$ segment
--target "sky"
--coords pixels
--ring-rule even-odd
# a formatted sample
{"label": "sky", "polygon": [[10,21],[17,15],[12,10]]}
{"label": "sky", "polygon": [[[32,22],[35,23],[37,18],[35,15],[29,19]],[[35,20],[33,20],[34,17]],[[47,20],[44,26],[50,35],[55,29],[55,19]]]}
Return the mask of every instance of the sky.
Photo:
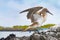
{"label": "sky", "polygon": [[60,15],[60,0],[0,0],[0,26],[5,26],[6,27],[10,26],[10,27],[14,25],[30,25],[31,23],[31,21],[30,20],[26,18],[27,12],[20,14],[18,13],[25,9],[38,6],[42,6],[46,8],[48,8],[49,11],[55,15],[52,16],[48,14],[46,22],[43,24],[51,24],[49,23],[59,24],[60,22],[60,17],[59,19]]}

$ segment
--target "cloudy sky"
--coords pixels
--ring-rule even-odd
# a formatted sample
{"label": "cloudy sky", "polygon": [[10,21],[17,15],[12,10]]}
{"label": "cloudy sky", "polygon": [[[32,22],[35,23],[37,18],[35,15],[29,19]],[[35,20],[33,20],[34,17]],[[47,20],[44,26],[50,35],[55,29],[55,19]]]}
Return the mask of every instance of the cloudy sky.
{"label": "cloudy sky", "polygon": [[42,6],[46,8],[48,8],[49,11],[55,15],[52,16],[48,14],[47,21],[46,20],[45,24],[52,23],[59,24],[60,22],[60,17],[59,19],[60,15],[60,0],[0,0],[0,26],[7,26],[20,25],[27,25],[31,24],[30,20],[29,20],[26,18],[27,12],[20,14],[18,13],[21,11],[25,9],[38,6]]}

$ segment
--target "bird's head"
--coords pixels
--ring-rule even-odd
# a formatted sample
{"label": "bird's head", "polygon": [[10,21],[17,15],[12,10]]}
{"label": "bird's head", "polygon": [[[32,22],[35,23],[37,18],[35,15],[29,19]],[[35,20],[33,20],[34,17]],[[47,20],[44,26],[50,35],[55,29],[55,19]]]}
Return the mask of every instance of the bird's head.
{"label": "bird's head", "polygon": [[50,14],[53,15],[47,8],[44,8],[44,12],[45,11]]}

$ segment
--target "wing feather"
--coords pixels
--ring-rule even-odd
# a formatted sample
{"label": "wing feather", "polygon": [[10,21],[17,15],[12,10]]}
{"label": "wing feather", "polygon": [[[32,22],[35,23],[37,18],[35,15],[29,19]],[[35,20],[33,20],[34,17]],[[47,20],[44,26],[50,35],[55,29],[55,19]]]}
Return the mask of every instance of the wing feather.
{"label": "wing feather", "polygon": [[28,10],[27,19],[31,18],[31,16],[39,10],[43,8],[44,7],[32,7],[34,8],[30,8],[22,11],[19,13],[27,12]]}

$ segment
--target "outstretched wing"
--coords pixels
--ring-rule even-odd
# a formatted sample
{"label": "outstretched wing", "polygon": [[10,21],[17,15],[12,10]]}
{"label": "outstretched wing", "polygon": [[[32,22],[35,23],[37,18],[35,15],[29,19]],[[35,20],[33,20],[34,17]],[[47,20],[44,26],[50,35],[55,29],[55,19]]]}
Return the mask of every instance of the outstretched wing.
{"label": "outstretched wing", "polygon": [[26,12],[32,9],[27,9],[20,12],[21,13]]}
{"label": "outstretched wing", "polygon": [[34,8],[30,8],[20,12],[21,13],[29,11],[28,12],[27,17],[28,19],[31,18],[32,14],[33,14],[37,11],[43,8],[44,7],[32,7]]}
{"label": "outstretched wing", "polygon": [[35,7],[32,9],[30,9],[28,15],[27,13],[27,17],[28,19],[32,17],[33,14],[35,13],[39,10],[43,8],[44,7]]}
{"label": "outstretched wing", "polygon": [[31,12],[31,10],[35,9],[33,8],[35,7],[31,8],[21,11],[20,13],[27,12],[27,11]]}

